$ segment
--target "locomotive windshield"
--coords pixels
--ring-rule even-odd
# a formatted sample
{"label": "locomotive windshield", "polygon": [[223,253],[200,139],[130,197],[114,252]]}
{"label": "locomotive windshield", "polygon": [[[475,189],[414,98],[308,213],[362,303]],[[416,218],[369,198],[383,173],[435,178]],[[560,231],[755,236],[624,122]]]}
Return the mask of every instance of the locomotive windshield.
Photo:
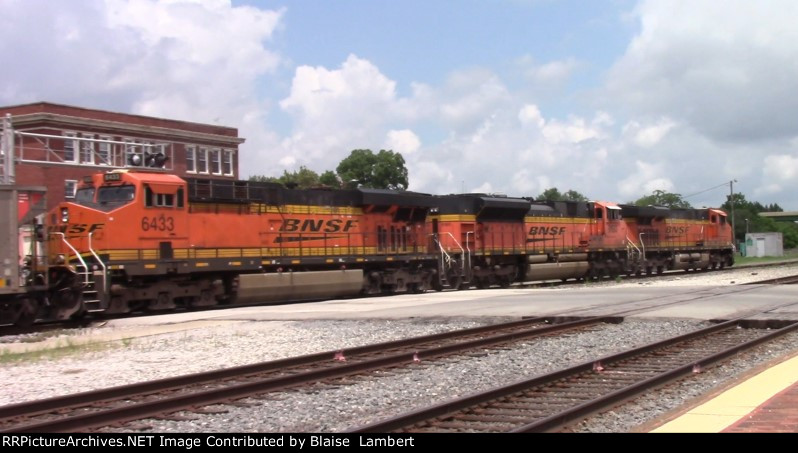
{"label": "locomotive windshield", "polygon": [[94,203],[95,187],[87,187],[78,189],[75,196],[75,203],[80,204],[86,206],[90,205]]}
{"label": "locomotive windshield", "polygon": [[97,202],[100,204],[124,204],[132,201],[135,197],[135,187],[132,185],[124,185],[120,186],[104,186],[99,188]]}

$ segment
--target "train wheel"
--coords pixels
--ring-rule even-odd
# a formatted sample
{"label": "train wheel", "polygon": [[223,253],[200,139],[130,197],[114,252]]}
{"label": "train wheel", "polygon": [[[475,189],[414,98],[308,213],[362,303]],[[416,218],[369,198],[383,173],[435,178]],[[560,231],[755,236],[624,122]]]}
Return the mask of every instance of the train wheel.
{"label": "train wheel", "polygon": [[20,306],[16,320],[14,324],[20,327],[29,327],[36,321],[38,309],[38,305],[36,301],[32,299],[27,298],[20,301]]}
{"label": "train wheel", "polygon": [[457,290],[461,289],[462,283],[462,276],[456,272],[457,271],[453,269],[449,269],[451,270],[447,273],[447,280],[451,289]]}
{"label": "train wheel", "polygon": [[664,272],[664,266],[660,265],[656,268],[657,275],[662,275]]}

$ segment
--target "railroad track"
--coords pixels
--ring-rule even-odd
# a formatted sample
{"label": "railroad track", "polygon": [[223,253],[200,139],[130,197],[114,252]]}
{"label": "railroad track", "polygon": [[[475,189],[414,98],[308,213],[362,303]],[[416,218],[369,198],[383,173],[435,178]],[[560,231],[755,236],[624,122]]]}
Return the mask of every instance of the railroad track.
{"label": "railroad track", "polygon": [[[737,287],[696,290],[674,296],[665,296],[625,302],[614,306],[614,314],[573,320],[585,307],[563,312],[572,316],[536,318],[348,349],[341,351],[330,351],[298,357],[117,387],[0,407],[0,432],[84,431],[144,418],[163,417],[182,410],[197,411],[201,407],[219,403],[229,403],[249,396],[358,375],[370,374],[375,370],[405,366],[421,361],[426,362],[455,354],[467,354],[471,351],[502,347],[537,336],[556,334],[577,329],[590,329],[603,322],[620,322],[622,316],[694,301],[698,299],[722,296],[734,292],[755,291],[757,287]],[[665,298],[653,307],[651,301]]]}
{"label": "railroad track", "polygon": [[754,282],[746,283],[743,285],[752,285],[769,284],[773,284],[777,285],[782,284],[798,284],[798,275],[794,275],[792,276],[788,276],[769,279],[762,280]]}
{"label": "railroad track", "polygon": [[536,318],[365,346],[338,351],[333,351],[244,366],[182,376],[0,407],[0,432],[50,432],[83,431],[144,418],[160,416],[183,410],[196,410],[198,407],[227,402],[263,393],[316,383],[323,380],[348,377],[381,369],[396,367],[479,349],[496,347],[538,336],[555,334],[576,329],[589,329],[606,322],[621,322],[620,318],[606,317],[594,317],[552,325],[550,318]]}
{"label": "railroad track", "polygon": [[743,329],[745,322],[737,319],[666,340],[653,343],[618,354],[606,356],[565,369],[509,385],[428,407],[376,423],[356,428],[352,432],[538,432],[556,430],[592,414],[609,408],[634,396],[703,369],[717,362],[798,329],[798,321],[775,330]]}

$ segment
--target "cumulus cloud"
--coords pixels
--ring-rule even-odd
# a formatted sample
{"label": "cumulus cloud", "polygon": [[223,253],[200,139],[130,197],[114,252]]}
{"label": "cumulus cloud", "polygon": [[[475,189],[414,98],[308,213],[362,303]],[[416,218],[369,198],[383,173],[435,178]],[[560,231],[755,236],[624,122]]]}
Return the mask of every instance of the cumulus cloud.
{"label": "cumulus cloud", "polygon": [[[550,187],[579,190],[590,198],[629,201],[659,189],[688,194],[737,178],[736,190],[762,195],[761,203],[778,202],[787,209],[798,209],[790,195],[798,189],[798,99],[793,94],[798,86],[798,30],[792,23],[798,12],[798,3],[790,1],[666,2],[640,0],[630,16],[639,27],[598,86],[573,89],[595,62],[568,55],[508,57],[512,75],[490,67],[451,68],[442,82],[400,81],[363,55],[347,55],[338,64],[320,65],[315,61],[294,62],[296,55],[281,55],[271,44],[290,19],[285,10],[233,5],[230,0],[87,0],[75,3],[39,0],[0,0],[0,14],[5,20],[0,32],[0,52],[7,57],[0,94],[3,105],[41,100],[237,127],[247,141],[241,148],[240,175],[281,173],[305,165],[317,171],[332,169],[354,148],[392,149],[403,154],[408,165],[411,189],[435,193],[484,191],[533,196]],[[723,200],[722,190],[704,194],[694,205],[719,205]],[[267,93],[263,86],[280,87]]]}
{"label": "cumulus cloud", "polygon": [[419,138],[412,130],[405,129],[403,130],[392,130],[388,131],[384,148],[400,153],[405,156],[415,153],[421,147],[421,142]]}
{"label": "cumulus cloud", "polygon": [[635,172],[618,182],[618,189],[619,193],[630,201],[640,197],[651,193],[656,190],[673,191],[674,185],[668,177],[663,176],[664,171],[664,167],[660,164],[644,162],[639,160],[635,162]]}
{"label": "cumulus cloud", "polygon": [[46,101],[237,127],[248,142],[250,153],[242,153],[242,168],[256,161],[259,150],[268,148],[277,142],[276,137],[263,127],[270,106],[256,95],[260,78],[274,73],[283,59],[267,46],[282,20],[283,11],[232,5],[229,0],[182,0],[154,1],[90,0],[78,2],[56,2],[40,0],[4,0],[0,5],[4,26],[0,28],[0,53],[25,63],[4,65],[3,79],[9,81],[0,92],[0,102],[7,104]]}
{"label": "cumulus cloud", "polygon": [[629,137],[635,145],[645,148],[649,148],[659,143],[675,125],[673,121],[664,117],[653,124],[648,125],[644,125],[637,121],[629,121],[622,129],[623,134]]}
{"label": "cumulus cloud", "polygon": [[684,120],[702,134],[714,140],[729,141],[754,141],[796,136],[798,127],[793,119],[798,115],[798,97],[793,95],[798,89],[798,65],[794,64],[798,51],[798,30],[793,21],[798,14],[798,3],[788,0],[753,2],[746,0],[665,2],[645,0],[640,2],[634,12],[642,27],[609,73],[608,96],[622,103],[633,112]]}
{"label": "cumulus cloud", "polygon": [[292,117],[294,122],[294,132],[282,142],[282,149],[304,163],[314,162],[318,168],[333,167],[353,149],[379,146],[385,133],[385,125],[397,109],[396,83],[384,75],[368,60],[350,55],[338,69],[329,69],[322,67],[301,66],[296,69],[289,96],[280,101],[280,107]]}

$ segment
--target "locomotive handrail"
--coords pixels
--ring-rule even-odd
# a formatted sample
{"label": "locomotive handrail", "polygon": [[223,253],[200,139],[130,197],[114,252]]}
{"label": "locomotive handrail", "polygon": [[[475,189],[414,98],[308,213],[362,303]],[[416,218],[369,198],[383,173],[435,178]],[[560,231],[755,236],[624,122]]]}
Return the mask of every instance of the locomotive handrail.
{"label": "locomotive handrail", "polygon": [[[467,269],[468,271],[467,279],[466,283],[471,283],[471,251],[468,245],[469,239],[469,235],[474,234],[475,236],[475,231],[466,231],[466,243],[467,259],[468,261],[467,268],[465,262],[463,263],[463,267],[464,273]],[[475,244],[476,246],[476,239]]]}
{"label": "locomotive handrail", "polygon": [[[49,234],[60,235],[63,241],[75,254],[77,258],[85,269],[84,278],[85,279],[84,283],[88,285],[89,283],[89,269],[86,263],[80,254],[72,245],[66,238],[65,234],[62,232],[53,232]],[[65,258],[65,265],[69,263],[68,254]]]}
{"label": "locomotive handrail", "polygon": [[[94,232],[90,232],[88,235],[88,243],[89,249],[91,253],[102,268],[103,272],[102,278],[103,288],[105,290],[108,288],[106,284],[107,269],[105,264],[100,258],[93,248],[92,243],[92,237]],[[86,272],[88,273],[88,268]],[[88,281],[88,274],[87,278]]]}
{"label": "locomotive handrail", "polygon": [[[452,234],[452,233],[447,231],[446,234],[450,236],[461,252],[461,254],[465,255],[465,251],[461,244],[460,244]],[[461,269],[464,275],[465,272],[465,259],[462,260]],[[439,243],[441,250],[443,250],[443,246]],[[448,253],[447,256],[448,258]]]}
{"label": "locomotive handrail", "polygon": [[643,239],[643,235],[647,234],[645,233],[639,233],[640,241],[642,249],[643,254],[643,258],[644,260],[646,259],[645,248],[645,244]]}

